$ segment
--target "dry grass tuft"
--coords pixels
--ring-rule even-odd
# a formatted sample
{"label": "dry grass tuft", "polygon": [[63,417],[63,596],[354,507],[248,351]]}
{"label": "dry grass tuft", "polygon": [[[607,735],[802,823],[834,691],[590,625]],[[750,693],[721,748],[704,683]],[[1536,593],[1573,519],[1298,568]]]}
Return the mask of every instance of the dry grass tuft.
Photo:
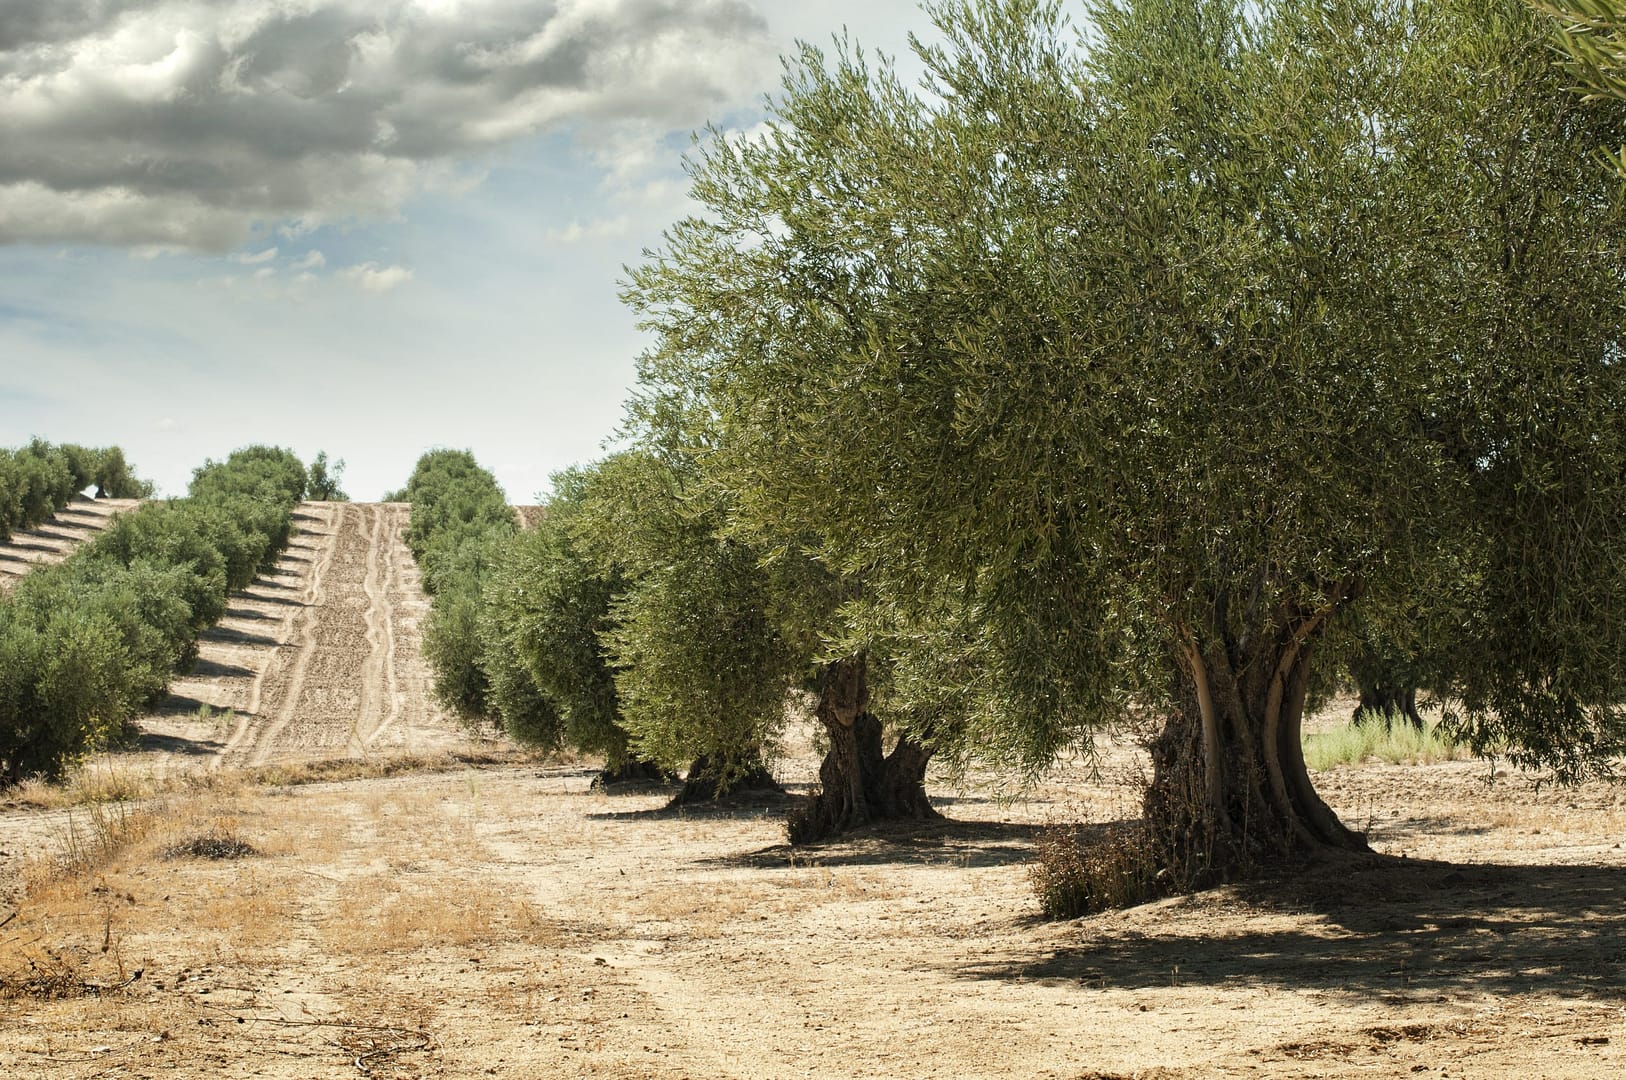
{"label": "dry grass tuft", "polygon": [[114,803],[131,803],[173,794],[193,795],[230,793],[241,789],[245,781],[244,775],[236,771],[192,769],[160,773],[150,770],[136,770],[116,761],[102,761],[84,765],[57,784],[35,779],[25,780],[5,792],[0,808],[58,810]]}
{"label": "dry grass tuft", "polygon": [[531,763],[549,759],[530,750],[469,750],[428,755],[409,753],[387,755],[303,760],[248,769],[191,769],[160,772],[133,769],[115,760],[101,760],[84,765],[58,783],[29,778],[4,791],[0,809],[66,809],[105,803],[131,802],[172,794],[232,793],[248,786],[288,787],[347,780],[381,778],[414,773],[450,772],[465,768]]}
{"label": "dry grass tuft", "polygon": [[1030,869],[1030,880],[1045,915],[1050,918],[1068,918],[1136,905],[1159,896],[1157,858],[1152,839],[1139,823],[1112,823],[1097,831],[1071,827],[1054,827],[1041,834],[1037,844],[1037,857]]}
{"label": "dry grass tuft", "polygon": [[52,850],[43,854],[24,870],[24,883],[37,882],[52,877],[82,877],[102,869],[128,849],[144,840],[155,831],[167,816],[164,808],[138,805],[130,802],[92,803],[76,813],[70,811],[66,824],[59,834]]}
{"label": "dry grass tuft", "polygon": [[564,938],[559,926],[526,901],[515,902],[484,890],[456,888],[450,882],[414,888],[388,875],[374,875],[346,882],[335,908],[337,917],[329,926],[328,937],[335,950],[353,955],[372,955],[415,951],[435,947],[464,946],[501,940],[520,941],[535,945],[558,945]]}
{"label": "dry grass tuft", "polygon": [[464,751],[427,755],[408,753],[389,755],[305,760],[265,766],[246,772],[245,780],[259,786],[295,786],[347,780],[383,778],[413,773],[449,772],[472,767],[524,763],[539,760],[535,754],[523,751],[507,752]]}

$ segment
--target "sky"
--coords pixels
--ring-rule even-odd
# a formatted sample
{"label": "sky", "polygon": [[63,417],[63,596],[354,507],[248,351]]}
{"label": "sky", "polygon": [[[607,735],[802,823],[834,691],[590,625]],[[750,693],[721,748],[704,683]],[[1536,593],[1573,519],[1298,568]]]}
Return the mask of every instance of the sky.
{"label": "sky", "polygon": [[909,32],[932,35],[914,0],[5,0],[0,6],[0,426],[0,447],[43,439],[123,447],[137,471],[167,495],[184,494],[192,468],[244,444],[269,443],[345,461],[344,488],[365,501],[403,485],[422,451],[439,446],[471,449],[517,504],[536,501],[555,470],[598,457],[617,426],[644,340],[618,296],[619,283],[668,226],[692,210],[681,162],[696,129],[752,130],[796,40],[825,45],[843,29],[866,48],[907,57]]}

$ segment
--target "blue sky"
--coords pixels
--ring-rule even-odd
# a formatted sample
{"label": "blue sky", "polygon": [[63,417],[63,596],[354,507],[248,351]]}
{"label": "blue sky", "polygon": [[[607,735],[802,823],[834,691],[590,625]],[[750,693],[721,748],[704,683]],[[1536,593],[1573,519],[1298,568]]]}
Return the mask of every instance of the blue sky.
{"label": "blue sky", "polygon": [[192,466],[253,441],[346,459],[345,485],[353,497],[370,500],[403,483],[419,453],[433,446],[470,447],[518,503],[532,501],[553,470],[594,457],[619,420],[641,339],[617,297],[617,280],[687,207],[680,159],[698,125],[748,129],[761,119],[761,96],[777,87],[778,58],[797,38],[823,43],[844,26],[864,45],[904,53],[909,31],[930,29],[912,0],[8,0],[0,29],[0,305],[0,446],[30,438],[119,445],[165,494],[182,494]]}

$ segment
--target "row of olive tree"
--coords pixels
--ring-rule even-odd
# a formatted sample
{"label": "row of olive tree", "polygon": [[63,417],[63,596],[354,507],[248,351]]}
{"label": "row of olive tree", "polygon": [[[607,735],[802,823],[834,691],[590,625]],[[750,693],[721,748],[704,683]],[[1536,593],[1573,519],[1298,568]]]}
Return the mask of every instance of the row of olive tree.
{"label": "row of olive tree", "polygon": [[119,447],[89,448],[73,444],[52,445],[37,438],[17,450],[0,449],[0,541],[8,540],[14,531],[35,528],[65,507],[74,496],[94,486],[96,497],[145,498],[152,494],[152,485],[135,477]]}
{"label": "row of olive tree", "polygon": [[[568,515],[568,496],[553,500],[536,529],[523,533],[493,476],[466,451],[432,450],[421,457],[406,487],[390,497],[413,504],[408,538],[434,602],[425,630],[425,652],[435,672],[435,696],[467,723],[491,722],[521,743],[550,748],[568,748],[605,757],[605,780],[660,775],[649,763],[630,753],[608,669],[596,636],[616,582],[599,579],[577,555],[561,526]],[[523,632],[516,631],[520,606],[547,608],[553,621],[527,620]],[[522,576],[525,586],[514,592],[509,585]]]}
{"label": "row of olive tree", "polygon": [[[1318,798],[1302,760],[1301,723],[1313,666],[1357,663],[1373,646],[1426,669],[1451,698],[1448,720],[1464,738],[1573,778],[1605,770],[1626,744],[1626,369],[1626,252],[1617,241],[1626,205],[1592,149],[1626,143],[1626,114],[1571,95],[1535,14],[1510,0],[1097,0],[1081,33],[1047,0],[949,0],[934,9],[943,44],[920,48],[920,87],[843,43],[832,59],[809,47],[792,63],[761,139],[713,136],[690,162],[698,214],[675,225],[627,292],[656,342],[643,358],[630,431],[717,553],[742,552],[724,575],[733,587],[759,574],[818,578],[818,588],[764,593],[792,655],[823,657],[847,696],[819,709],[835,742],[853,740],[868,710],[864,674],[880,665],[904,734],[1028,765],[1149,711],[1166,717],[1145,810],[1157,858],[1214,873],[1314,851],[1365,846]],[[642,604],[634,588],[596,637],[619,650],[624,703],[670,697],[705,664],[676,664],[633,693],[631,681],[694,642],[694,613],[727,606],[683,591],[699,574]],[[657,557],[653,582],[684,564],[680,547]],[[731,720],[682,704],[691,728]],[[628,707],[628,728],[658,747],[656,731]],[[639,527],[624,520],[597,534],[625,539]]]}
{"label": "row of olive tree", "polygon": [[425,651],[435,672],[435,693],[442,703],[467,721],[486,716],[489,681],[481,665],[476,626],[484,580],[488,575],[495,549],[517,531],[516,519],[494,477],[467,452],[439,448],[421,456],[405,488],[386,495],[386,500],[412,503],[407,541],[422,571],[425,590],[434,600],[425,632]]}
{"label": "row of olive tree", "polygon": [[305,493],[306,469],[289,450],[252,446],[195,470],[187,498],[148,503],[133,512],[116,515],[107,529],[59,565],[34,569],[0,604],[0,783],[12,783],[28,775],[56,776],[77,759],[128,734],[133,719],[165,696],[172,673],[196,659],[198,635],[225,614],[228,592],[243,588],[290,538],[292,509]]}

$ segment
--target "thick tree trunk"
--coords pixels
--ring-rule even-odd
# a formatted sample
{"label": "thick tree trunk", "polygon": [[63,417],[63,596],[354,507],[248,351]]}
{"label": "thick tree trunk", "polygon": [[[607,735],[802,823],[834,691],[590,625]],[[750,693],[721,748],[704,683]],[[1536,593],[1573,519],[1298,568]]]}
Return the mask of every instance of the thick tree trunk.
{"label": "thick tree trunk", "polygon": [[599,788],[612,784],[638,782],[647,783],[664,783],[673,779],[672,775],[655,763],[629,756],[613,764],[607,763],[595,778],[591,786]]}
{"label": "thick tree trunk", "polygon": [[1398,719],[1403,719],[1421,732],[1425,726],[1417,706],[1417,689],[1413,687],[1361,682],[1359,686],[1360,698],[1352,717],[1353,723],[1381,722],[1388,726]]}
{"label": "thick tree trunk", "polygon": [[752,753],[747,761],[730,769],[725,761],[706,755],[697,758],[689,768],[683,786],[669,805],[676,806],[714,801],[727,795],[743,792],[783,792],[782,788],[762,760],[759,750]]}
{"label": "thick tree trunk", "polygon": [[903,820],[932,820],[942,817],[931,805],[923,785],[932,753],[931,747],[901,736],[891,754],[882,755],[882,724],[869,710],[866,662],[860,657],[833,662],[826,670],[816,714],[825,727],[831,745],[820,767],[821,788],[792,812],[787,826],[792,843],[809,843],[877,822]]}
{"label": "thick tree trunk", "polygon": [[1310,636],[1319,620],[1288,621],[1273,640],[1250,655],[1226,642],[1203,649],[1188,644],[1182,657],[1184,699],[1152,748],[1154,775],[1143,804],[1148,835],[1168,892],[1199,888],[1269,864],[1331,850],[1368,850],[1363,836],[1346,828],[1313,790],[1302,753],[1302,720],[1309,673]]}

